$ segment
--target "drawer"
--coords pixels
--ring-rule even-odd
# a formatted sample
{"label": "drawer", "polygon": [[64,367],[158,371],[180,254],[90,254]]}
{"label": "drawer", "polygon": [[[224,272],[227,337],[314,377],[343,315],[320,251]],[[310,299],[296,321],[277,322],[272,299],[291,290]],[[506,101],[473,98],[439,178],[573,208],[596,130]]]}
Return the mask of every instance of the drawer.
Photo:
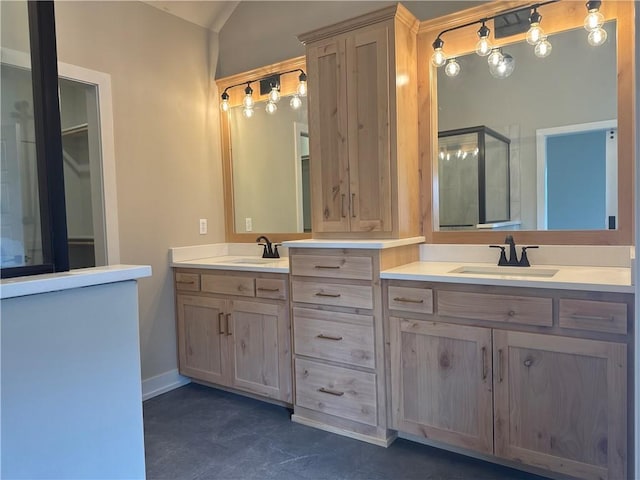
{"label": "drawer", "polygon": [[627,334],[627,304],[621,303],[568,299],[560,299],[559,304],[559,326],[565,328],[587,330],[608,333],[623,334]]}
{"label": "drawer", "polygon": [[552,326],[553,321],[552,298],[529,297],[448,291],[437,291],[437,305],[438,315],[471,319],[543,326]]}
{"label": "drawer", "polygon": [[373,294],[372,287],[368,286],[360,286],[344,284],[337,284],[325,282],[306,282],[296,280],[292,281],[293,301],[298,302],[333,306],[373,309]]}
{"label": "drawer", "polygon": [[261,298],[282,299],[286,299],[286,284],[284,279],[274,279],[256,278],[256,296]]}
{"label": "drawer", "polygon": [[326,365],[304,359],[296,358],[295,363],[296,389],[296,404],[302,407],[370,425],[375,426],[377,422],[376,383],[376,375],[344,368]]}
{"label": "drawer", "polygon": [[243,296],[251,297],[255,296],[254,278],[250,277],[241,277],[228,275],[210,274],[201,274],[201,290],[204,292]]}
{"label": "drawer", "polygon": [[293,255],[290,257],[291,267],[291,275],[308,276],[341,279],[350,279],[369,280],[373,279],[373,266],[371,257],[365,257],[342,255]]}
{"label": "drawer", "polygon": [[200,291],[200,275],[196,273],[190,273],[176,272],[175,277],[175,281],[176,289],[180,291]]}
{"label": "drawer", "polygon": [[433,314],[433,293],[431,289],[427,289],[408,287],[388,286],[388,301],[389,309],[430,314]]}
{"label": "drawer", "polygon": [[294,349],[296,354],[344,363],[369,368],[375,368],[375,358],[373,317],[371,316],[322,311],[302,308],[294,308],[293,312],[294,320]]}

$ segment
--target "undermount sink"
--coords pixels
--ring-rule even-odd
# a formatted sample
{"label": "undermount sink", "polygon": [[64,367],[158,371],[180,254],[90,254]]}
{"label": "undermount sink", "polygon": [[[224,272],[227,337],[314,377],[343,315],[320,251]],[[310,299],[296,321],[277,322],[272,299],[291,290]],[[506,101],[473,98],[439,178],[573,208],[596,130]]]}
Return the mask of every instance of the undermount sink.
{"label": "undermount sink", "polygon": [[249,257],[244,258],[239,258],[231,260],[226,261],[223,263],[240,264],[266,264],[275,262],[281,259],[277,258],[269,258]]}
{"label": "undermount sink", "polygon": [[479,265],[475,266],[467,265],[452,270],[448,273],[455,273],[479,275],[507,276],[528,277],[544,277],[549,278],[554,276],[558,271],[557,269],[545,268],[517,267],[493,266],[483,266]]}

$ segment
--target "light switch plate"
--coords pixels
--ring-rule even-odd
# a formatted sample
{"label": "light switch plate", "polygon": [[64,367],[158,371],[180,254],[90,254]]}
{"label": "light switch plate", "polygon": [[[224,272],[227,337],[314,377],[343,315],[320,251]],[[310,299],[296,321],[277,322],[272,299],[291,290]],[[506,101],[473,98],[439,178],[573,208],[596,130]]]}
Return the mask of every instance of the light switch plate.
{"label": "light switch plate", "polygon": [[202,235],[207,234],[208,227],[207,223],[207,219],[200,219],[199,222],[199,233]]}
{"label": "light switch plate", "polygon": [[251,232],[252,230],[252,218],[250,217],[246,217],[245,220],[245,229],[247,232]]}

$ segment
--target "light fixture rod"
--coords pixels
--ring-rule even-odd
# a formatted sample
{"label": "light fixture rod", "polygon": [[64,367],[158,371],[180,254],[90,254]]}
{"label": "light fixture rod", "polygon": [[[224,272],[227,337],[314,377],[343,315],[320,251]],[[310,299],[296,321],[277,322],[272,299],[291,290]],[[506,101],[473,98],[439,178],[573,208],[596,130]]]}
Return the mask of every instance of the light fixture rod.
{"label": "light fixture rod", "polygon": [[240,83],[229,86],[224,89],[223,94],[227,93],[227,91],[231,89],[236,87],[245,85],[250,86],[251,83],[254,83],[269,79],[277,75],[284,75],[289,73],[298,72],[306,75],[303,69],[297,68],[299,69],[293,69],[288,71],[280,72],[274,72],[263,77],[255,79],[248,81],[244,81]]}
{"label": "light fixture rod", "polygon": [[517,13],[528,10],[536,9],[546,5],[558,2],[560,0],[548,0],[548,1],[537,3],[503,11],[491,16],[482,18],[481,19],[457,26],[446,29],[440,32],[437,37],[439,39],[446,33],[468,27],[473,25],[482,24],[494,19],[508,14]]}

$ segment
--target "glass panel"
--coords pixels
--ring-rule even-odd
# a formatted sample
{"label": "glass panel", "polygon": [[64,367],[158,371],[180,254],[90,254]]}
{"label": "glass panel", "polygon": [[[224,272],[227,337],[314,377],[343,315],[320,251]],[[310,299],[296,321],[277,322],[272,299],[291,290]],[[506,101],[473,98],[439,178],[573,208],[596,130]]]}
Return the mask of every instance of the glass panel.
{"label": "glass panel", "polygon": [[485,203],[486,223],[505,221],[510,219],[509,164],[509,145],[501,140],[494,138],[487,134],[485,137],[485,190],[486,194]]}
{"label": "glass panel", "polygon": [[43,264],[43,245],[40,219],[37,160],[35,138],[32,79],[29,56],[30,51],[28,35],[27,2],[1,2],[1,15],[2,47],[10,47],[20,61],[20,66],[9,64],[4,54],[0,66],[0,80],[1,90],[0,99],[1,121],[0,144],[0,190],[1,194],[0,211],[0,264],[2,268]]}
{"label": "glass panel", "polygon": [[479,223],[479,212],[478,203],[479,199],[478,184],[478,133],[473,133],[439,138],[439,153],[438,166],[439,176],[440,226],[442,230],[474,227]]}

